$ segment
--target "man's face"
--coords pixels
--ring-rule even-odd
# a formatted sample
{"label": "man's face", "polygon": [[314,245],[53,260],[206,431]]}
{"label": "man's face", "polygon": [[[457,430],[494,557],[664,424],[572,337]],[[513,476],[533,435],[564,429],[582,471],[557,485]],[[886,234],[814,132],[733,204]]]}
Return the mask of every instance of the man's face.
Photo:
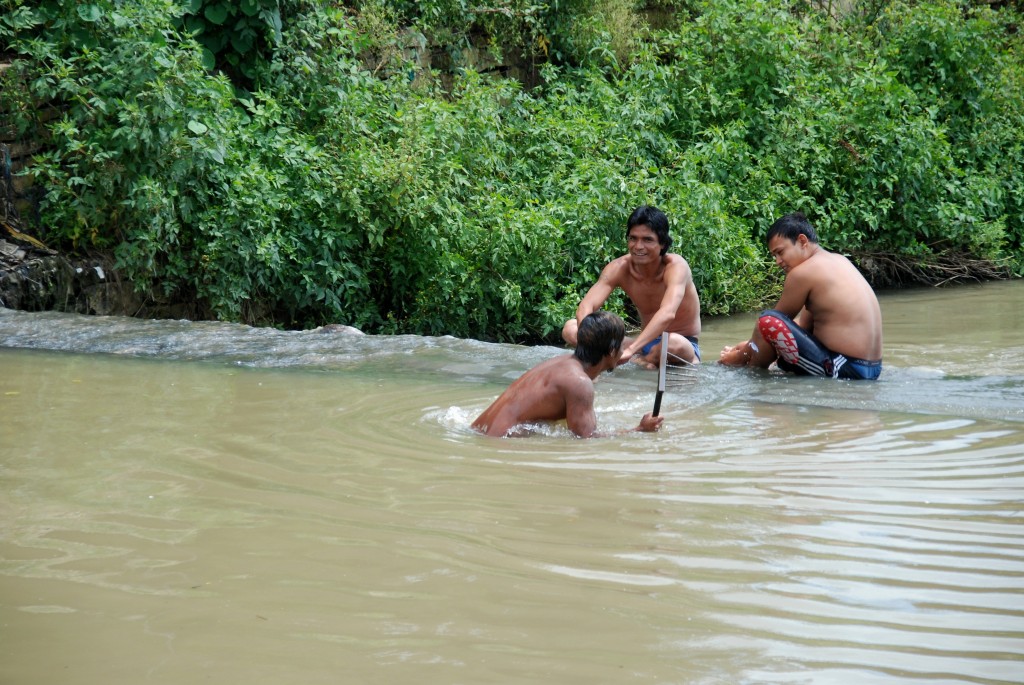
{"label": "man's face", "polygon": [[808,256],[808,248],[809,242],[805,236],[800,235],[795,242],[776,234],[768,241],[768,248],[778,266],[786,273],[804,261]]}
{"label": "man's face", "polygon": [[657,234],[646,224],[640,224],[629,229],[627,236],[627,244],[629,253],[635,258],[642,260],[661,257],[661,245],[658,240]]}
{"label": "man's face", "polygon": [[619,359],[621,355],[622,340],[618,345],[613,348],[606,357],[610,360],[610,366],[605,369],[605,373],[612,373],[617,368]]}

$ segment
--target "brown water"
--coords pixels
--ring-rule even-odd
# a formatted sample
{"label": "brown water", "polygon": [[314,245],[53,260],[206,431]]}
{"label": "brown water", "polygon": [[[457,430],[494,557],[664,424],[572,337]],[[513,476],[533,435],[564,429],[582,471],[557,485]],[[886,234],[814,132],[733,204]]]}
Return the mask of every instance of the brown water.
{"label": "brown water", "polygon": [[[664,397],[665,428],[659,434],[579,441],[557,426],[520,440],[491,440],[467,431],[466,425],[521,371],[560,350],[416,337],[383,338],[270,331],[225,325],[0,312],[0,683],[410,683],[702,683],[926,684],[1024,683],[1024,281],[883,295],[887,367],[878,383],[849,383],[761,374],[706,365]],[[628,367],[600,380],[597,411],[603,428],[630,427],[653,404],[654,374]],[[751,315],[708,321],[701,341],[706,360],[750,332]]]}

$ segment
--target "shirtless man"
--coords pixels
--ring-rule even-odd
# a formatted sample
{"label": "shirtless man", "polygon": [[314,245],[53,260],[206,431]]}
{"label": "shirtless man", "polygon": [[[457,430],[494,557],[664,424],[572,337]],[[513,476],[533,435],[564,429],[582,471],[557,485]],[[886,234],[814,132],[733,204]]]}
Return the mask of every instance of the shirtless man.
{"label": "shirtless man", "polygon": [[882,322],[879,304],[873,290],[853,264],[844,256],[827,251],[819,245],[815,230],[801,212],[782,217],[773,224],[767,234],[768,249],[786,275],[781,297],[774,309],[762,312],[750,340],[724,348],[720,354],[720,363],[732,366],[749,366],[766,368],[775,361],[781,369],[799,374],[849,379],[877,379],[881,372],[882,342]]}
{"label": "shirtless man", "polygon": [[679,255],[667,253],[672,244],[667,218],[661,210],[651,206],[641,206],[634,211],[627,221],[627,254],[615,259],[604,268],[598,280],[589,290],[578,307],[575,318],[565,322],[561,335],[569,345],[576,346],[579,323],[588,315],[602,307],[615,288],[621,288],[634,304],[640,316],[642,328],[635,338],[626,337],[619,364],[626,363],[635,356],[643,365],[656,367],[659,360],[662,332],[668,330],[670,356],[674,360],[694,364],[700,361],[698,338],[701,331],[700,302],[688,262]]}
{"label": "shirtless man", "polygon": [[[625,331],[623,322],[618,316],[604,311],[597,311],[585,317],[579,328],[579,342],[573,354],[562,355],[541,363],[528,371],[511,384],[472,424],[473,428],[489,436],[507,437],[520,425],[533,422],[566,420],[567,428],[580,438],[595,437],[596,417],[594,410],[594,379],[604,371],[612,371],[618,364]],[[658,431],[664,418],[646,414],[634,430],[648,432]]]}

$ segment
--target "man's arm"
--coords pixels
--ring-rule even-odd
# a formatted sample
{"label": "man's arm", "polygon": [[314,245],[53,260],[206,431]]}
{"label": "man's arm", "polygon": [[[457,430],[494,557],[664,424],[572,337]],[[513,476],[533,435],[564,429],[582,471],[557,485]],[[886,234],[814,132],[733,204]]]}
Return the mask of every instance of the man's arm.
{"label": "man's arm", "polygon": [[590,437],[612,437],[634,432],[657,432],[663,423],[664,417],[660,416],[655,417],[651,413],[647,413],[641,419],[640,423],[634,428],[621,429],[611,432],[593,432]]}
{"label": "man's arm", "polygon": [[644,415],[637,427],[608,434],[596,432],[597,425],[596,414],[594,410],[594,387],[592,381],[581,379],[575,379],[563,389],[566,407],[566,423],[570,431],[580,438],[606,437],[632,431],[649,432],[655,432],[660,429],[664,419],[660,416],[656,417],[649,413]]}
{"label": "man's arm", "polygon": [[620,260],[616,259],[605,266],[600,275],[598,280],[588,291],[578,306],[576,313],[576,320],[579,325],[585,317],[602,307],[616,287],[620,285],[619,273],[622,267]]}
{"label": "man's arm", "polygon": [[593,384],[589,381],[577,380],[565,389],[566,423],[569,430],[579,437],[588,438],[593,436],[597,423],[594,408],[594,391]]}
{"label": "man's arm", "polygon": [[635,428],[618,430],[610,433],[596,431],[596,415],[591,404],[588,418],[584,419],[578,423],[570,422],[571,412],[567,418],[567,424],[570,430],[580,438],[610,437],[631,432],[658,432],[665,418],[661,416],[654,417],[651,413],[645,414]]}
{"label": "man's arm", "polygon": [[811,279],[807,278],[807,271],[802,269],[798,266],[790,271],[786,277],[780,298],[774,309],[783,313],[797,321],[807,303],[811,289]]}

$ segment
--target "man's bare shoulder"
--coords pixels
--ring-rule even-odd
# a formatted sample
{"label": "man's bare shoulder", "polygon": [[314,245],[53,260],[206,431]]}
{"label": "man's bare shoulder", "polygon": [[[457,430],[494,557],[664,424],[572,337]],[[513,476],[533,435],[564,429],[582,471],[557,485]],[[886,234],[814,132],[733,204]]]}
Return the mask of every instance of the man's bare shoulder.
{"label": "man's bare shoulder", "polygon": [[574,385],[582,383],[592,386],[592,381],[583,369],[582,363],[571,354],[560,356],[554,360],[552,366],[549,370],[551,376],[556,378],[561,382],[568,385]]}
{"label": "man's bare shoulder", "polygon": [[807,259],[791,269],[786,278],[810,279],[815,281],[831,280],[846,273],[853,272],[859,273],[851,261],[843,255],[822,249],[812,257]]}
{"label": "man's bare shoulder", "polygon": [[616,258],[607,263],[603,269],[601,275],[601,279],[611,282],[616,284],[629,274],[631,261],[631,256],[627,254]]}
{"label": "man's bare shoulder", "polygon": [[535,366],[529,371],[527,375],[542,377],[549,380],[572,382],[580,379],[589,380],[580,361],[575,358],[574,354],[570,353],[551,358]]}
{"label": "man's bare shoulder", "polygon": [[[625,281],[636,277],[644,268],[639,266],[634,270],[634,262],[631,255],[627,254],[615,259],[605,267],[605,273],[614,274],[617,281]],[[689,273],[690,269],[688,262],[680,255],[673,253],[668,253],[660,257],[660,266],[658,270],[659,277],[664,274]]]}
{"label": "man's bare shoulder", "polygon": [[684,265],[688,265],[687,259],[676,253],[668,253],[663,256],[663,260],[666,264]]}
{"label": "man's bare shoulder", "polygon": [[681,256],[681,255],[673,253],[668,253],[662,257],[666,270],[673,273],[678,272],[685,274],[690,272],[690,267],[686,259]]}
{"label": "man's bare shoulder", "polygon": [[561,399],[557,401],[589,401],[594,395],[593,382],[584,370],[582,365],[571,353],[550,359],[535,367],[524,377],[524,390],[529,389],[536,398]]}
{"label": "man's bare shoulder", "polygon": [[833,264],[841,264],[845,268],[859,272],[856,267],[850,259],[844,255],[836,252],[825,251],[825,254],[829,256]]}
{"label": "man's bare shoulder", "polygon": [[851,261],[843,255],[823,250],[791,269],[786,276],[783,291],[783,300],[788,295],[801,298],[808,304],[813,301],[814,307],[819,313],[833,304],[845,305],[858,297],[855,293],[870,292],[870,287],[863,275]]}

